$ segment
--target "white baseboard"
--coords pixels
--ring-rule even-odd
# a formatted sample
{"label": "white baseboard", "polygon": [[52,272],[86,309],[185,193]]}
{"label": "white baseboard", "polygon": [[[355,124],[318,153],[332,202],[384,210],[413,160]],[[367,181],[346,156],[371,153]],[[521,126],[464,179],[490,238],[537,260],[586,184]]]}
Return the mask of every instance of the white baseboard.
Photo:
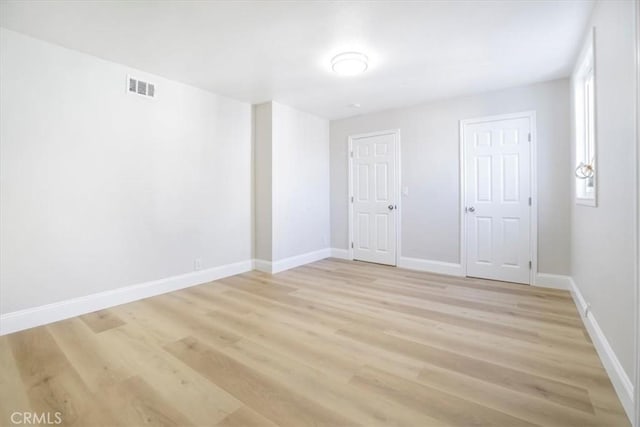
{"label": "white baseboard", "polygon": [[344,259],[348,260],[352,259],[349,256],[349,252],[347,249],[331,248],[331,257],[340,259]]}
{"label": "white baseboard", "polygon": [[273,272],[272,271],[272,263],[269,261],[258,259],[254,259],[253,262],[253,269],[259,271],[269,273]]}
{"label": "white baseboard", "polygon": [[585,326],[610,379],[626,413],[631,421],[634,417],[634,387],[619,361],[614,351],[608,342],[595,317],[592,311],[587,311],[587,303],[573,279],[569,278],[571,294]]}
{"label": "white baseboard", "polygon": [[461,264],[445,262],[405,257],[400,257],[398,260],[398,267],[414,270],[434,273],[455,276],[463,276],[464,274]]}
{"label": "white baseboard", "polygon": [[547,288],[563,290],[571,290],[571,278],[568,276],[543,273],[536,273],[534,279],[533,286]]}
{"label": "white baseboard", "polygon": [[177,290],[250,271],[253,267],[252,262],[249,260],[198,271],[133,285],[62,301],[0,315],[0,335],[3,335],[81,315],[126,303]]}
{"label": "white baseboard", "polygon": [[254,260],[254,268],[257,270],[269,273],[274,274],[293,268],[327,258],[332,255],[332,249],[327,248],[316,251],[310,252],[276,261]]}

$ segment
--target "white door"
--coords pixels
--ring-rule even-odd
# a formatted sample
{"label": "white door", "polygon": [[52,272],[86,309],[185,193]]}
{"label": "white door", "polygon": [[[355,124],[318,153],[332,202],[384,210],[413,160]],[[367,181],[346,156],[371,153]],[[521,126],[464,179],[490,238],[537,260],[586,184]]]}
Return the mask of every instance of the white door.
{"label": "white door", "polygon": [[531,206],[531,117],[525,116],[506,119],[467,123],[463,124],[465,176],[465,221],[467,242],[466,246],[467,276],[530,284],[531,252],[530,236]]}
{"label": "white door", "polygon": [[396,162],[397,132],[351,137],[352,163],[352,237],[353,259],[391,265],[396,265],[396,246],[398,213],[397,206],[398,201],[397,186],[397,167]]}

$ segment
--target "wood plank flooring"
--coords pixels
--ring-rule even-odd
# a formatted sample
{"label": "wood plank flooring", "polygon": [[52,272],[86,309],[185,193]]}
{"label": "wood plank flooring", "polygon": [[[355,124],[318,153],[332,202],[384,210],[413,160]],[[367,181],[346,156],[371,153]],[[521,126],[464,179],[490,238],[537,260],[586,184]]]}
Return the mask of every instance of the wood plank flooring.
{"label": "wood plank flooring", "polygon": [[0,342],[0,426],[11,425],[12,412],[61,413],[62,425],[87,426],[358,426],[630,426],[568,292],[476,279],[461,279],[370,264],[329,259],[274,275],[252,272],[1,337]]}

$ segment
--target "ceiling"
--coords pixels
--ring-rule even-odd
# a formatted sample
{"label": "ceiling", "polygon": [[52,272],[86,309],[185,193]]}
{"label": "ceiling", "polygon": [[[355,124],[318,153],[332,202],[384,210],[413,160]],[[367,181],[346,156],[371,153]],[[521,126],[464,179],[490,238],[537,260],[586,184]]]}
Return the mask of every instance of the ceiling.
{"label": "ceiling", "polygon": [[[541,0],[481,1],[292,2],[250,1],[223,2],[187,1],[2,1],[0,5],[0,25],[38,38],[247,102],[256,103],[274,100],[329,119],[335,119],[443,98],[498,89],[564,77],[569,74],[593,6],[591,1],[545,1]],[[330,60],[336,53],[354,50],[362,52],[370,57],[369,71],[357,77],[340,77],[330,71]],[[349,107],[357,102],[361,108]]]}

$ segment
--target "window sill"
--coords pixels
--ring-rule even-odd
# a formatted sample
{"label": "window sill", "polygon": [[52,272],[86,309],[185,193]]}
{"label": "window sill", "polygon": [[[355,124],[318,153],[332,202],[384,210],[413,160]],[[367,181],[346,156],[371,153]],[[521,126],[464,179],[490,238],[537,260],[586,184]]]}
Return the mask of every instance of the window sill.
{"label": "window sill", "polygon": [[595,197],[593,198],[586,198],[576,197],[575,201],[576,205],[586,206],[593,207],[597,207],[597,205]]}

